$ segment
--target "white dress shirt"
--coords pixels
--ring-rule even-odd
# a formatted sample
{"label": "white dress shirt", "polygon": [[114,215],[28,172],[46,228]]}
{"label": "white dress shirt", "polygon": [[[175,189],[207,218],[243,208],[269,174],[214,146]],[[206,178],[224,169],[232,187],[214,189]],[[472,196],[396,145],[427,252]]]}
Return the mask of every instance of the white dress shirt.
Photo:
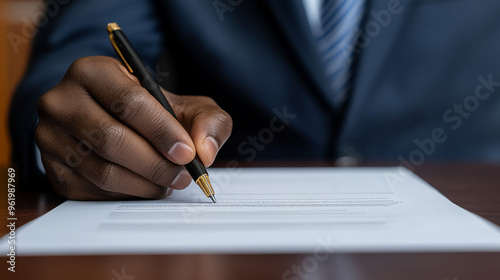
{"label": "white dress shirt", "polygon": [[323,2],[323,0],[302,0],[307,18],[311,27],[311,29],[314,35],[318,35],[320,32],[321,25],[320,24],[320,20],[321,6]]}

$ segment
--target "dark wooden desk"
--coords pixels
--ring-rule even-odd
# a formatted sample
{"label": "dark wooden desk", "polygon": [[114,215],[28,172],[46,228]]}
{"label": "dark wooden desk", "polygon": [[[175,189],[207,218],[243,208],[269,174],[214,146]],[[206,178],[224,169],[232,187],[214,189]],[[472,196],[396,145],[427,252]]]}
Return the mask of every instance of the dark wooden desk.
{"label": "dark wooden desk", "polygon": [[[1,258],[0,279],[74,279],[144,280],[160,279],[294,279],[416,279],[429,280],[500,279],[500,253],[445,253],[381,253],[331,254],[326,260],[310,263],[312,255],[279,254],[275,255],[226,255],[214,254],[190,255],[75,256],[39,257],[17,257],[16,273],[7,273],[6,257]],[[444,165],[426,165],[418,168],[415,172],[455,203],[487,219],[500,226],[500,165]],[[45,213],[64,201],[51,193],[36,193],[17,190],[16,213],[18,224],[23,224]],[[2,220],[6,222],[6,203],[2,201]],[[299,273],[293,273],[294,268],[304,265],[310,272],[301,269]],[[5,167],[1,177],[6,181]],[[6,234],[6,229],[2,226],[2,234]]]}

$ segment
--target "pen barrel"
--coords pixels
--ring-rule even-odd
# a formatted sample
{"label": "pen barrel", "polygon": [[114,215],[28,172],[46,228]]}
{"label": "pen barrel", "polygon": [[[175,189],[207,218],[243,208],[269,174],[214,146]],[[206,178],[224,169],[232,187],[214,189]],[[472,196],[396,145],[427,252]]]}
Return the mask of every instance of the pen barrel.
{"label": "pen barrel", "polygon": [[178,119],[177,118],[172,108],[163,94],[158,84],[151,75],[148,74],[143,80],[141,83],[142,86],[151,93],[160,104],[176,119]]}
{"label": "pen barrel", "polygon": [[125,60],[130,66],[133,70],[132,74],[137,77],[140,83],[169,113],[177,119],[177,118],[172,108],[163,94],[157,82],[149,72],[137,53],[135,51],[130,42],[122,30],[113,30],[112,33],[115,39],[114,43],[115,42],[120,50]]}
{"label": "pen barrel", "polygon": [[201,161],[197,156],[195,159],[186,165],[185,166],[186,169],[194,180],[198,179],[201,176],[205,174],[207,174],[207,172]]}

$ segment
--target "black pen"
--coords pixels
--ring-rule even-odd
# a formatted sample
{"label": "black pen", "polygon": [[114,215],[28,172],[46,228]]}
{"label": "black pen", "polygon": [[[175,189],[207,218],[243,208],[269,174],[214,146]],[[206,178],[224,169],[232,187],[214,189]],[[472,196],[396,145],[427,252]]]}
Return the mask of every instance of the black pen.
{"label": "black pen", "polygon": [[[107,27],[109,38],[116,52],[129,72],[137,77],[143,87],[176,119],[177,118],[169,103],[161,91],[159,86],[155,79],[150,74],[142,61],[119,26],[115,23],[109,23]],[[208,197],[215,203],[216,203],[214,192],[208,177],[208,174],[204,166],[197,160],[198,156],[185,166],[192,178],[205,194]]]}

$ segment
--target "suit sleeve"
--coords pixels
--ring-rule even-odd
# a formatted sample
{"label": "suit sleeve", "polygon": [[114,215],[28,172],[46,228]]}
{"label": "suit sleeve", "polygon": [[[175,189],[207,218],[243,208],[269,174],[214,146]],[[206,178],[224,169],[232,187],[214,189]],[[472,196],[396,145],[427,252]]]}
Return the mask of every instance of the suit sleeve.
{"label": "suit sleeve", "polygon": [[15,92],[11,105],[9,116],[9,128],[13,146],[12,163],[18,170],[22,185],[36,186],[40,184],[40,179],[45,180],[42,173],[38,170],[35,158],[36,148],[34,138],[34,132],[38,117],[36,110],[36,105],[40,96],[53,87],[61,80],[70,64],[79,57],[100,55],[116,57],[109,41],[106,26],[108,22],[116,22],[126,31],[129,38],[147,64],[154,69],[159,62],[162,47],[163,37],[161,30],[160,16],[156,14],[156,1],[134,0],[55,0],[46,2],[45,21],[42,20],[35,36],[30,60],[26,74]]}

